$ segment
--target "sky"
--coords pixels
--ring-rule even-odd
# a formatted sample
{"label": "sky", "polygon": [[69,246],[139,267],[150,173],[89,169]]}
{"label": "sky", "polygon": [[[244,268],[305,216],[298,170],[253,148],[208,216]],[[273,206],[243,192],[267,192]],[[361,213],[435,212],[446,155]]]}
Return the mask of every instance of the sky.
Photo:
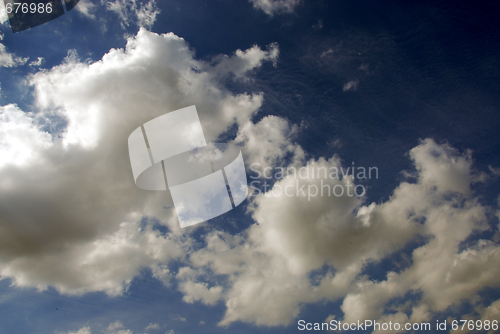
{"label": "sky", "polygon": [[[0,333],[90,334],[285,333],[326,332],[334,325],[369,321],[402,326],[399,331],[369,326],[338,332],[375,333],[494,333],[493,322],[500,322],[500,65],[500,8],[488,2],[453,1],[265,0],[81,0],[72,10],[47,23],[14,34],[3,6],[0,10]],[[195,104],[206,142],[230,143],[241,150],[247,176],[249,195],[238,207],[203,223],[181,228],[169,191],[142,190],[134,183],[127,140],[132,131],[154,118]],[[454,322],[474,320],[474,325],[454,330]],[[432,329],[403,329],[429,323]]]}

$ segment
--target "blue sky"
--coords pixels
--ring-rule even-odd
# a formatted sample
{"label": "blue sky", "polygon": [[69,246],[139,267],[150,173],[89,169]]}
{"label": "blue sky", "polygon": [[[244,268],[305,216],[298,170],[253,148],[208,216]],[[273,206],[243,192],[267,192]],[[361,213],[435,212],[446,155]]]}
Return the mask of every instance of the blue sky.
{"label": "blue sky", "polygon": [[[370,319],[385,323],[432,323],[432,333],[468,333],[450,330],[453,319],[500,320],[499,146],[500,106],[499,30],[498,9],[493,5],[460,1],[348,1],[260,0],[222,1],[82,1],[65,15],[39,26],[13,34],[2,11],[0,62],[0,333],[96,334],[179,333],[301,333],[297,323],[354,322]],[[175,209],[167,192],[141,190],[133,183],[126,138],[135,128],[158,116],[195,104],[205,136],[208,142],[231,142],[241,147],[248,177],[260,190],[265,183],[269,192],[256,197],[255,192],[236,208],[205,223],[180,229]],[[334,169],[376,167],[379,177],[363,178],[275,177],[278,168]],[[364,196],[303,196],[298,189],[319,189],[325,185],[345,189],[350,183],[366,190]],[[272,171],[272,179],[256,178],[255,171]],[[436,321],[448,321],[447,330],[435,330]],[[292,196],[279,192],[289,186]],[[353,332],[372,333],[372,328]]]}

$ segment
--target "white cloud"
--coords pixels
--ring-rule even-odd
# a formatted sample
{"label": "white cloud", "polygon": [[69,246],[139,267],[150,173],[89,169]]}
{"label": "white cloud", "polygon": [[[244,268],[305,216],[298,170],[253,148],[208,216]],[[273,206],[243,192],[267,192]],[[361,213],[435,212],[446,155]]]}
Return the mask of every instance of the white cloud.
{"label": "white cloud", "polygon": [[192,303],[196,301],[200,301],[207,305],[214,305],[220,300],[222,291],[222,286],[215,286],[208,288],[208,283],[203,283],[191,281],[186,281],[181,283],[180,284],[180,290],[184,295],[183,300],[188,303]]}
{"label": "white cloud", "polygon": [[[141,29],[135,37],[129,39],[125,49],[110,50],[101,60],[93,63],[80,62],[72,53],[62,65],[30,76],[36,92],[35,106],[39,109],[36,118],[13,105],[2,106],[0,122],[0,149],[5,162],[0,169],[0,272],[3,278],[11,278],[16,286],[44,288],[53,286],[62,293],[79,294],[91,291],[104,291],[111,295],[120,295],[143,266],[151,268],[154,276],[167,284],[175,278],[186,302],[213,305],[222,300],[227,308],[220,325],[240,321],[269,326],[288,325],[299,313],[303,304],[327,300],[342,300],[343,320],[380,319],[425,321],[434,312],[444,310],[465,300],[477,304],[477,293],[486,286],[498,287],[500,248],[491,241],[481,240],[464,244],[475,232],[488,230],[487,209],[474,195],[470,185],[483,179],[474,171],[470,153],[461,154],[449,146],[425,140],[409,152],[415,168],[410,182],[401,182],[388,201],[369,204],[354,196],[315,196],[308,198],[298,192],[301,187],[346,186],[352,179],[329,179],[287,177],[276,182],[272,190],[290,188],[296,196],[259,196],[250,203],[249,212],[256,223],[236,236],[213,230],[205,236],[206,247],[186,253],[194,245],[180,229],[171,208],[164,209],[167,198],[158,193],[141,191],[133,185],[125,141],[131,131],[144,122],[170,111],[196,103],[206,138],[212,142],[234,124],[239,128],[236,141],[244,146],[247,163],[257,162],[264,166],[273,166],[291,156],[292,166],[340,167],[340,157],[307,160],[302,148],[292,142],[299,128],[276,116],[266,116],[255,125],[250,121],[262,104],[263,94],[232,94],[221,82],[221,78],[243,78],[265,61],[276,61],[277,47],[264,51],[257,47],[209,62],[197,60],[186,42],[173,34],[158,35]],[[363,271],[367,264],[386,259],[418,237],[426,240],[411,253],[407,262],[380,281],[371,280]],[[38,123],[53,115],[67,120],[67,126],[58,137],[42,131]],[[404,305],[393,306],[390,314],[383,313],[392,299],[417,291],[422,295]],[[154,230],[147,217],[154,217],[170,228],[166,235]],[[168,264],[173,258],[191,265],[171,274]],[[119,322],[108,326],[109,333],[120,334],[132,333]],[[482,309],[484,316],[497,311],[497,304]],[[91,331],[85,326],[77,334]],[[322,268],[325,273],[311,275]]]}
{"label": "white cloud", "polygon": [[299,159],[303,158],[304,154],[301,148],[292,142],[300,129],[296,126],[292,125],[284,119],[276,116],[266,116],[256,124],[250,121],[248,121],[241,126],[235,141],[244,145],[245,160],[247,165],[256,164],[254,169],[262,169],[274,165],[289,154],[293,155],[295,159]]}
{"label": "white cloud", "polygon": [[214,305],[220,300],[223,288],[220,286],[213,286],[208,289],[208,283],[202,282],[198,282],[199,278],[199,273],[196,271],[188,267],[184,267],[179,269],[177,277],[180,281],[179,285],[179,289],[184,295],[183,300],[188,303],[193,303],[196,301],[200,301],[207,305]]}
{"label": "white cloud", "polygon": [[268,46],[268,50],[264,51],[256,45],[249,49],[244,51],[238,49],[233,57],[226,56],[222,56],[217,59],[219,61],[215,67],[215,70],[219,75],[224,76],[231,74],[238,78],[243,78],[248,71],[261,66],[263,62],[271,60],[276,67],[276,62],[279,55],[279,46],[275,43],[273,43]]}
{"label": "white cloud", "polygon": [[286,13],[290,13],[294,11],[295,7],[301,3],[301,0],[250,0],[254,7],[262,10],[267,14],[271,16],[277,14]]}
{"label": "white cloud", "polygon": [[[34,74],[32,81],[37,93],[37,101],[40,107],[47,109],[62,108],[62,115],[68,120],[69,124],[63,139],[64,144],[77,144],[87,148],[93,148],[101,140],[108,137],[109,128],[115,127],[117,119],[121,124],[140,124],[169,110],[174,110],[189,104],[203,105],[201,112],[204,133],[208,140],[213,140],[235,122],[242,125],[257,111],[262,102],[262,95],[233,95],[218,83],[219,77],[231,70],[241,76],[247,71],[261,65],[262,61],[270,58],[270,53],[259,51],[254,47],[249,52],[242,52],[223,59],[212,67],[207,63],[193,59],[194,53],[188,46],[184,40],[171,33],[163,35],[152,34],[141,28],[136,37],[129,39],[125,50],[111,50],[101,61],[90,64],[81,63],[73,58],[69,58],[66,63],[54,68],[49,72]],[[251,66],[247,60],[248,54],[252,54]],[[221,64],[232,63],[229,67]]]}
{"label": "white cloud", "polygon": [[[168,269],[169,260],[183,258],[182,247],[190,247],[190,238],[183,235],[165,193],[142,191],[134,186],[126,144],[130,132],[144,122],[170,111],[194,104],[198,106],[205,136],[212,141],[234,124],[245,124],[261,106],[262,95],[233,94],[219,81],[218,62],[210,63],[197,60],[186,42],[173,34],[158,35],[141,29],[135,37],[130,38],[125,49],[112,49],[99,61],[93,63],[81,62],[72,51],[64,63],[49,70],[31,75],[30,80],[36,92],[35,106],[39,109],[35,117],[13,105],[2,106],[0,124],[2,165],[0,171],[0,271],[1,278],[10,278],[16,286],[44,288],[52,286],[62,293],[79,294],[91,291],[104,291],[111,295],[119,295],[144,266],[151,268],[154,276],[168,284],[171,275]],[[186,282],[185,289],[192,292],[193,299],[212,304],[220,294],[220,288],[211,286],[206,297],[200,286]],[[40,125],[55,118],[66,120],[67,125],[61,133],[52,136],[41,130]],[[226,59],[251,56],[254,66],[261,66],[259,58],[272,60],[267,52],[260,52],[254,47],[251,52],[243,51]],[[171,229],[166,235],[152,229],[147,217],[154,217]],[[232,69],[240,75],[253,68],[246,63],[233,62]]]}
{"label": "white cloud", "polygon": [[[0,7],[0,24],[7,24],[5,23],[9,20],[8,15],[6,9],[7,8],[3,5],[1,6]],[[3,4],[5,4],[4,2]]]}
{"label": "white cloud", "polygon": [[34,123],[34,117],[31,113],[26,113],[21,110],[15,104],[9,104],[0,108],[0,168],[7,165],[22,166],[33,163],[42,158],[42,152],[53,146],[52,137],[49,133],[41,131]]}

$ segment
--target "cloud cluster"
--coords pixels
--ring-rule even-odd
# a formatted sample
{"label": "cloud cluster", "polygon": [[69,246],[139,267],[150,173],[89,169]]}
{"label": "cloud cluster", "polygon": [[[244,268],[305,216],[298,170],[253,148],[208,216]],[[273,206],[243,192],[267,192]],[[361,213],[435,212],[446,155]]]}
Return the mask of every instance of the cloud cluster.
{"label": "cloud cluster", "polygon": [[[236,320],[270,326],[289,324],[300,311],[301,304],[327,300],[343,299],[342,306],[345,321],[372,319],[407,321],[428,321],[434,312],[443,311],[466,300],[477,304],[477,293],[485,287],[498,287],[500,247],[491,241],[479,240],[464,245],[475,233],[489,230],[487,210],[473,195],[471,185],[483,179],[474,171],[469,153],[461,154],[447,145],[439,145],[431,140],[426,140],[409,152],[415,166],[416,183],[402,182],[388,201],[377,204],[364,205],[359,198],[346,196],[337,197],[325,196],[314,197],[309,201],[302,196],[272,196],[272,189],[265,195],[256,198],[251,207],[252,217],[257,222],[241,235],[236,237],[215,231],[206,237],[206,247],[192,254],[190,260],[195,268],[208,268],[214,273],[228,277],[229,287],[224,293],[227,311],[220,325],[227,325]],[[399,265],[401,269],[388,272],[385,280],[379,281],[373,280],[364,273],[366,266],[388,258],[414,240],[426,240],[421,246],[415,247],[409,259]],[[344,180],[297,179],[289,176],[273,185],[288,189],[294,194],[299,187],[315,184],[319,187],[348,182],[348,178]],[[321,159],[309,161],[309,168],[339,166],[337,158]],[[389,315],[384,312],[389,304],[409,293],[419,295],[415,300],[392,306],[393,310]],[[321,268],[327,268],[326,273],[310,275]]]}
{"label": "cloud cluster", "polygon": [[[251,120],[261,106],[264,94],[234,94],[224,85],[231,80],[244,80],[265,61],[276,62],[279,53],[277,45],[271,44],[266,51],[257,46],[209,61],[197,60],[185,40],[171,33],[159,35],[140,28],[137,36],[129,38],[125,49],[112,49],[97,62],[81,62],[73,51],[61,65],[33,74],[28,80],[35,90],[35,110],[30,114],[11,104],[0,108],[0,275],[13,281],[16,286],[44,288],[51,285],[65,294],[80,294],[91,291],[102,291],[118,296],[144,266],[150,268],[154,277],[179,289],[187,303],[226,304],[226,313],[219,325],[226,326],[236,321],[272,326],[291,324],[304,304],[328,300],[342,300],[343,320],[390,319],[401,321],[428,321],[433,314],[468,300],[483,318],[498,315],[498,302],[484,306],[477,297],[483,287],[498,287],[500,248],[495,240],[480,240],[476,234],[490,230],[491,209],[483,205],[472,189],[474,184],[486,179],[474,170],[470,152],[461,153],[447,145],[426,139],[408,153],[415,167],[387,201],[369,204],[346,192],[340,196],[320,195],[309,198],[299,190],[313,186],[323,191],[355,182],[351,176],[340,179],[311,177],[295,178],[291,175],[275,182],[270,192],[249,201],[248,212],[255,223],[237,235],[210,228],[204,238],[204,247],[195,246],[187,230],[180,230],[166,193],[141,190],[134,186],[127,151],[127,136],[139,125],[167,112],[191,105],[197,105],[205,137],[213,142],[232,127],[237,127],[236,142],[242,146],[247,166],[257,162],[262,168],[286,163],[296,167],[327,168],[341,167],[338,156],[310,160],[294,139],[300,129],[282,118],[268,115],[255,124]],[[373,280],[366,268],[385,259],[395,262],[383,280]],[[272,196],[277,187],[290,190],[295,196]],[[393,260],[408,244],[414,248],[402,260]],[[169,226],[165,234],[153,228],[153,221]],[[130,333],[117,324],[108,328],[111,333]],[[175,272],[170,271],[169,262],[175,259],[183,265]],[[409,294],[416,296],[402,303],[396,301]],[[91,329],[84,327],[77,334],[89,333]]]}
{"label": "cloud cluster", "polygon": [[[0,109],[0,154],[2,161],[0,168],[0,273],[2,278],[11,278],[16,286],[33,286],[43,290],[50,285],[65,293],[79,294],[91,291],[104,291],[112,295],[120,294],[142,267],[150,267],[158,279],[167,283],[171,276],[167,266],[169,260],[183,258],[182,247],[189,247],[190,239],[183,235],[165,192],[143,191],[134,186],[127,149],[127,136],[139,125],[164,113],[194,104],[199,106],[200,116],[206,138],[213,141],[231,126],[246,124],[262,104],[262,94],[232,94],[220,81],[230,68],[241,76],[266,60],[273,61],[278,54],[255,47],[209,63],[197,60],[186,42],[173,34],[158,35],[141,29],[136,36],[129,39],[125,49],[112,49],[99,61],[92,63],[81,62],[71,51],[64,63],[47,71],[41,71],[31,76],[29,80],[35,91],[36,113],[28,113],[11,104]],[[165,235],[154,230],[152,217],[171,228]],[[185,283],[186,292],[200,288]],[[42,129],[57,129],[49,134]]]}

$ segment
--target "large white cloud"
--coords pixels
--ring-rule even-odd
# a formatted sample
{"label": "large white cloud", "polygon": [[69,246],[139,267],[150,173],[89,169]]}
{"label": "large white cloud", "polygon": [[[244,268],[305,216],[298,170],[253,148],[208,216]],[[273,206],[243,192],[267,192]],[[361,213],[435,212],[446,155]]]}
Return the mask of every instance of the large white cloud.
{"label": "large white cloud", "polygon": [[[184,40],[172,34],[159,35],[141,29],[136,36],[129,39],[125,49],[113,49],[95,63],[81,62],[74,52],[70,52],[64,63],[49,70],[43,70],[31,76],[30,83],[34,86],[36,114],[25,113],[14,105],[2,107],[0,117],[0,155],[3,159],[0,169],[0,271],[2,278],[11,278],[17,286],[34,286],[40,289],[53,286],[63,293],[78,294],[90,291],[104,291],[113,295],[120,294],[142,267],[151,267],[155,277],[165,282],[169,280],[168,260],[183,257],[180,247],[189,247],[189,239],[179,227],[166,193],[140,190],[134,186],[127,149],[127,136],[138,126],[151,119],[170,111],[195,104],[198,108],[205,135],[208,140],[214,140],[231,126],[246,123],[262,104],[262,94],[233,94],[219,81],[233,71],[240,77],[266,60],[273,61],[277,56],[276,45],[266,52],[254,47],[211,63],[195,60],[193,52]],[[165,236],[152,229],[148,217],[154,217],[171,228]],[[57,128],[61,124],[67,124],[59,133],[48,134],[40,128]]]}

